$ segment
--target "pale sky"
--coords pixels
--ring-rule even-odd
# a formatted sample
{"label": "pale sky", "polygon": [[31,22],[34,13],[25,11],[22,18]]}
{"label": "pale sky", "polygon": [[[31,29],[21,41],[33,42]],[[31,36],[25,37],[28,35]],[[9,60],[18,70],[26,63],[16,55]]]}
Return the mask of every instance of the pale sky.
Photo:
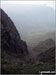
{"label": "pale sky", "polygon": [[55,8],[55,0],[51,1],[1,1],[1,5],[3,6],[5,4],[25,4],[30,5],[28,4],[35,5],[45,5],[49,7]]}

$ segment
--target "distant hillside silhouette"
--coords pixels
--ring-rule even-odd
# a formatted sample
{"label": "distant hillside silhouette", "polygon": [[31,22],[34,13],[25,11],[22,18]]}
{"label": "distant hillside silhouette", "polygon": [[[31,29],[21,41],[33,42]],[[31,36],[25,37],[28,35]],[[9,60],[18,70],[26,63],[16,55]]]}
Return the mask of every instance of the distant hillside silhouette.
{"label": "distant hillside silhouette", "polygon": [[34,47],[33,51],[37,54],[38,54],[47,50],[50,49],[50,48],[55,46],[55,41],[52,39],[50,38],[43,41],[40,41],[36,47]]}

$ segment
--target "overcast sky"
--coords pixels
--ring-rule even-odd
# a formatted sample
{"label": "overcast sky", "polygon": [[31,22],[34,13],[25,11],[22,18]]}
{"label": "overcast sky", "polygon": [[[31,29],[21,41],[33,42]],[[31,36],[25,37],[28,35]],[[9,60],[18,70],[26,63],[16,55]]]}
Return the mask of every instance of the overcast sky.
{"label": "overcast sky", "polygon": [[54,11],[55,7],[55,1],[1,1],[1,7],[9,16],[13,21],[21,35],[23,36],[24,35],[28,36],[30,34],[31,36],[33,32],[33,34],[40,33],[40,34],[52,31],[55,29],[55,9]]}
{"label": "overcast sky", "polygon": [[1,6],[2,6],[6,4],[26,4],[31,5],[29,4],[34,5],[45,5],[49,7],[55,8],[55,0],[51,1],[1,1]]}

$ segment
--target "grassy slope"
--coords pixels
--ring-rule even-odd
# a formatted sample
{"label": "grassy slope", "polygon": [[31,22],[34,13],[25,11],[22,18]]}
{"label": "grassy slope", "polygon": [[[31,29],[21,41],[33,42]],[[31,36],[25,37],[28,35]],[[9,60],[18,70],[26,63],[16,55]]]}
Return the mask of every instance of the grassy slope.
{"label": "grassy slope", "polygon": [[[46,52],[43,53],[40,55],[38,60],[32,61],[30,60],[27,62],[25,60],[20,60],[21,59],[15,58],[16,57],[2,58],[1,60],[2,60],[2,65],[1,68],[2,68],[2,73],[5,73],[5,74],[36,74],[39,73],[39,71],[43,71],[43,70],[50,70],[52,71],[55,70],[55,65],[54,65],[54,62],[51,61],[51,63],[48,61],[48,62],[43,61],[45,60],[44,58],[46,56],[47,58],[50,57],[51,54],[51,59],[55,59],[53,58],[54,57],[54,53],[52,52],[47,51],[47,55],[46,55]],[[6,53],[4,54],[5,57]],[[9,56],[9,55],[8,55]],[[42,58],[43,58],[43,59]],[[47,60],[47,59],[46,60]]]}

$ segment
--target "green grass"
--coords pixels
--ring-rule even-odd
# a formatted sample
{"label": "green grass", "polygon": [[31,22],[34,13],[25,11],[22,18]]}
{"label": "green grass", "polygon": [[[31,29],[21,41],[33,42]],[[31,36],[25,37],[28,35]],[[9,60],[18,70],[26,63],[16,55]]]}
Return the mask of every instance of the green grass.
{"label": "green grass", "polygon": [[7,58],[9,59],[4,59],[2,58],[1,62],[2,60],[2,68],[1,66],[2,70],[2,74],[3,73],[7,74],[5,73],[10,74],[14,74],[12,73],[17,74],[35,74],[39,73],[39,71],[47,70],[51,70],[51,71],[56,69],[54,67],[56,66],[52,63],[45,63],[40,61],[40,62],[37,61],[32,64],[33,63],[25,63],[25,62],[15,58],[16,59],[12,58],[14,59],[11,59]]}

